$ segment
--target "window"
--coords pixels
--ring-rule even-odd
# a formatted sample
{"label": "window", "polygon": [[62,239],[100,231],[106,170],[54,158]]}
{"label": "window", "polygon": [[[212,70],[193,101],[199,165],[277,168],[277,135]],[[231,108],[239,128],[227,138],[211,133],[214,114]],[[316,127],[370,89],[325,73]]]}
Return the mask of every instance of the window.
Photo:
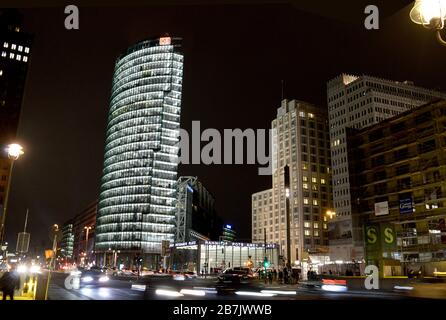
{"label": "window", "polygon": [[318,222],[314,222],[314,228],[317,229],[319,228],[319,223]]}
{"label": "window", "polygon": [[306,117],[305,112],[300,111],[299,114],[300,117],[305,117],[305,115]]}
{"label": "window", "polygon": [[25,47],[25,53],[29,53],[29,48],[27,47]]}
{"label": "window", "polygon": [[307,183],[303,183],[303,189],[307,190],[308,188],[308,184]]}
{"label": "window", "polygon": [[21,55],[17,54],[16,57],[16,58],[19,62],[21,59]]}
{"label": "window", "polygon": [[313,199],[313,205],[317,206],[318,204],[318,200],[317,199]]}
{"label": "window", "polygon": [[312,178],[312,183],[317,183],[317,178],[315,177]]}
{"label": "window", "polygon": [[12,44],[11,49],[14,50],[16,49],[16,45],[14,44]]}
{"label": "window", "polygon": [[10,53],[10,59],[14,59],[14,55],[15,57],[14,53]]}
{"label": "window", "polygon": [[18,51],[22,52],[23,48],[23,46],[19,45],[18,47]]}
{"label": "window", "polygon": [[318,230],[314,230],[314,236],[317,237],[319,236],[319,231]]}
{"label": "window", "polygon": [[305,236],[310,236],[311,235],[310,230],[305,230]]}
{"label": "window", "polygon": [[309,202],[308,198],[304,198],[304,204],[309,204]]}
{"label": "window", "polygon": [[304,222],[304,227],[306,228],[310,228],[311,226],[310,222]]}
{"label": "window", "polygon": [[8,48],[8,46],[9,46],[7,42],[4,42],[4,46],[3,44],[4,48]]}
{"label": "window", "polygon": [[24,56],[22,61],[25,62],[27,62],[28,58],[27,56]]}
{"label": "window", "polygon": [[303,176],[303,181],[306,182],[308,181],[308,177],[307,176]]}
{"label": "window", "polygon": [[323,179],[320,180],[321,184],[325,184],[326,183],[325,179],[321,178]]}
{"label": "window", "polygon": [[2,53],[2,57],[6,57],[6,52],[4,50]]}

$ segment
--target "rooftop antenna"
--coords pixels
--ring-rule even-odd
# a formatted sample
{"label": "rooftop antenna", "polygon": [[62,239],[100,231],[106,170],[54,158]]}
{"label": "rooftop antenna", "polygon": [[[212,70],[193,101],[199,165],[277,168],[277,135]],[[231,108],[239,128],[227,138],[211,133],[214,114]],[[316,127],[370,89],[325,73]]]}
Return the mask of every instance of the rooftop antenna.
{"label": "rooftop antenna", "polygon": [[27,225],[29,210],[29,208],[27,208],[25,219],[24,227],[24,231],[23,231],[25,234]]}
{"label": "rooftop antenna", "polygon": [[284,97],[284,80],[281,80],[281,101],[283,101]]}

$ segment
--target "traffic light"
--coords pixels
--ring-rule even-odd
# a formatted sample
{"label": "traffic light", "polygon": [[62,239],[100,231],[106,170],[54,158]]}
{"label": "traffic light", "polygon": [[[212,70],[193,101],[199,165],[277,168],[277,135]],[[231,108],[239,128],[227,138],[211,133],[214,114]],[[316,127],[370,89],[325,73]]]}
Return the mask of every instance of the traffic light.
{"label": "traffic light", "polygon": [[269,259],[265,257],[263,264],[264,268],[269,268],[270,264],[271,263],[267,260]]}

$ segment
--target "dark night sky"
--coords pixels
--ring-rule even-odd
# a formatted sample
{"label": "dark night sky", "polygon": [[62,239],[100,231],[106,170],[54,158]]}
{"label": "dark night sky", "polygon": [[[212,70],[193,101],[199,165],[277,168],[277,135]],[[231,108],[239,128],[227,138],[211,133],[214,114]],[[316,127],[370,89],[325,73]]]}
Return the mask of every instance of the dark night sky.
{"label": "dark night sky", "polygon": [[[366,74],[397,80],[411,80],[422,86],[444,89],[445,51],[428,31],[411,23],[408,17],[409,7],[381,20],[380,31],[366,31],[363,26],[365,1],[363,6],[353,12],[346,7],[341,20],[300,11],[300,7],[287,4],[212,5],[80,8],[80,31],[65,31],[63,7],[27,8],[22,10],[26,31],[34,34],[35,38],[18,140],[24,145],[26,153],[15,165],[7,224],[8,241],[15,243],[16,235],[22,226],[26,208],[30,209],[31,246],[38,246],[48,241],[48,228],[54,223],[62,223],[73,216],[97,198],[102,167],[105,130],[114,61],[125,48],[141,40],[167,33],[183,38],[185,61],[183,96],[182,127],[189,130],[192,120],[201,120],[201,128],[269,128],[280,102],[281,79],[285,80],[285,98],[309,101],[326,107],[326,81],[341,73]],[[180,175],[197,175],[216,198],[218,211],[226,223],[233,223],[241,238],[250,238],[251,203],[251,193],[270,187],[271,177],[257,176],[257,165],[237,165],[182,165]],[[386,15],[393,12],[382,8]]]}

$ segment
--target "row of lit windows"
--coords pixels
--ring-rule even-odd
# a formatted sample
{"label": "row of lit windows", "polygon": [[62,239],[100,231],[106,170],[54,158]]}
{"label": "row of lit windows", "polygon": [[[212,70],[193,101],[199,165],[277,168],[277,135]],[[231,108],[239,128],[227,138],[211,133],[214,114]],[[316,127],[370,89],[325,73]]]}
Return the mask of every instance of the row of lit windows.
{"label": "row of lit windows", "polygon": [[130,76],[143,78],[145,77],[170,76],[182,77],[183,73],[182,69],[181,64],[170,61],[166,61],[164,62],[153,62],[143,63],[139,65],[133,67],[126,70],[118,76],[116,78],[116,82],[113,86],[116,90],[115,95],[122,91],[119,89],[122,85],[122,83],[126,83],[126,81]]}
{"label": "row of lit windows", "polygon": [[[26,61],[28,61],[28,57],[23,55],[23,56],[19,54],[10,53],[9,56],[10,59],[14,59],[18,61],[28,62]],[[4,50],[2,53],[2,57],[6,57],[7,55],[7,54]]]}
{"label": "row of lit windows", "polygon": [[149,63],[144,63],[127,70],[117,77],[119,79],[112,86],[113,93],[112,97],[134,86],[135,81],[148,81],[149,84],[164,83],[181,84],[183,72],[181,65],[175,62],[166,62],[157,64]]}
{"label": "row of lit windows", "polygon": [[115,105],[116,101],[120,101],[124,98],[131,96],[134,96],[139,94],[155,92],[164,91],[169,91],[171,86],[170,82],[167,82],[163,83],[149,84],[137,86],[133,86],[115,95],[111,100],[110,105]]}
{"label": "row of lit windows", "polygon": [[171,63],[175,60],[181,68],[182,66],[182,57],[179,55],[168,51],[172,50],[167,50],[163,53],[148,54],[144,49],[140,51],[128,56],[118,61],[115,67],[114,78],[114,83],[116,83],[127,70],[134,69],[134,67],[145,63],[149,63],[155,66],[160,63]]}
{"label": "row of lit windows", "polygon": [[[21,45],[11,44],[11,50],[16,50],[20,52],[24,51],[25,53],[29,53],[29,47],[24,47]],[[9,47],[9,43],[8,42],[4,42],[3,46],[4,48],[8,48]]]}

